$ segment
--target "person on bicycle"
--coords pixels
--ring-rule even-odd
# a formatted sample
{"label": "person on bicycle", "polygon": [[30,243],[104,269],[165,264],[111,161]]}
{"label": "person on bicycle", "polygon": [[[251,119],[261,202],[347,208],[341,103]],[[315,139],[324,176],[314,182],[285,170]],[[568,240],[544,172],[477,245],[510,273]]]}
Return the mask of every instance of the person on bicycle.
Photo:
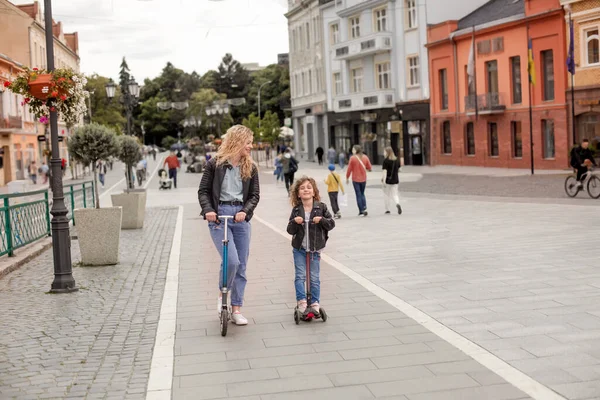
{"label": "person on bicycle", "polygon": [[589,140],[584,138],[579,146],[572,149],[571,154],[571,159],[570,164],[573,168],[577,170],[577,176],[578,186],[581,187],[583,186],[583,179],[584,175],[588,172],[588,168],[591,162],[595,167],[596,164],[593,153],[589,148]]}

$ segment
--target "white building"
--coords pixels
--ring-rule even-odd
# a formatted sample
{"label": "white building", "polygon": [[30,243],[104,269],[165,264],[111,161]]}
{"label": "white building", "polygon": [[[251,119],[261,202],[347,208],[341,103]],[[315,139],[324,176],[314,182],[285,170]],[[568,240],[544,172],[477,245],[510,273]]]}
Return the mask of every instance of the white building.
{"label": "white building", "polygon": [[323,56],[323,27],[319,5],[322,0],[288,0],[289,10],[286,16],[288,20],[290,48],[289,57],[291,95],[292,103],[292,120],[295,137],[295,149],[298,160],[314,160],[316,148],[320,147],[326,150],[328,146],[326,130],[327,126],[327,100]]}
{"label": "white building", "polygon": [[390,145],[406,164],[428,164],[429,120],[429,95],[427,41],[427,24],[454,16],[459,17],[482,4],[485,0],[459,0],[450,2],[446,0],[319,0],[323,26],[323,42],[325,73],[325,85],[327,96],[329,142],[339,151],[349,151],[352,145],[360,144],[373,161],[379,163],[383,160],[384,148]]}

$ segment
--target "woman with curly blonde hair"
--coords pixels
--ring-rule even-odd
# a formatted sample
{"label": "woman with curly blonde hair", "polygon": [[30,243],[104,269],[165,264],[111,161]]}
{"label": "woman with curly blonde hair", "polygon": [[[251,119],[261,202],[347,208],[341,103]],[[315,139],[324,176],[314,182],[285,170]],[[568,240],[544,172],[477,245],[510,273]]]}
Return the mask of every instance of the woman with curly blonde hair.
{"label": "woman with curly blonde hair", "polygon": [[[227,286],[231,291],[232,322],[238,325],[245,325],[249,322],[241,313],[246,282],[246,267],[249,254],[251,230],[250,221],[260,198],[258,170],[250,155],[253,145],[253,132],[247,127],[240,125],[235,125],[228,130],[216,156],[207,162],[199,189],[198,196],[204,218],[208,221],[211,237],[222,258],[222,242],[224,235],[223,226],[218,219],[218,215],[229,215],[234,216],[234,223],[228,225],[229,248],[228,259],[228,279]],[[221,295],[219,294],[218,309],[219,315],[222,309],[221,300]],[[220,290],[224,282],[219,282]]]}

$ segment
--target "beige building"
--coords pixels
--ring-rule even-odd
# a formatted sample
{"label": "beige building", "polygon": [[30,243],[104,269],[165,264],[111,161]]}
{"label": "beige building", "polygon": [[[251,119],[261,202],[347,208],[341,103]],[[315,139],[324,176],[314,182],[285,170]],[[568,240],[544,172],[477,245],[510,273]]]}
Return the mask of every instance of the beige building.
{"label": "beige building", "polygon": [[569,105],[569,131],[573,144],[580,142],[583,138],[587,138],[593,142],[600,142],[600,0],[560,0],[565,10],[565,16],[567,24],[567,50],[569,45],[569,15],[572,19],[574,27],[574,44],[575,66],[574,84],[575,116],[575,134],[573,134],[572,113],[571,75],[568,76],[567,100]]}
{"label": "beige building", "polygon": [[[37,1],[31,4],[17,6],[6,0],[0,0],[0,8],[7,11],[0,13],[0,164],[0,186],[14,180],[28,179],[27,167],[35,160],[39,167],[46,158],[45,149],[51,145],[47,142],[38,142],[38,136],[45,133],[45,126],[39,123],[24,105],[22,96],[16,95],[3,88],[3,82],[13,80],[25,67],[42,69],[47,67],[45,30],[43,11]],[[57,68],[71,67],[76,72],[80,72],[80,59],[78,53],[78,33],[64,33],[61,21],[53,23],[55,62]],[[59,122],[59,136],[68,137],[69,131],[64,123]],[[60,143],[61,157],[68,160],[66,141]]]}

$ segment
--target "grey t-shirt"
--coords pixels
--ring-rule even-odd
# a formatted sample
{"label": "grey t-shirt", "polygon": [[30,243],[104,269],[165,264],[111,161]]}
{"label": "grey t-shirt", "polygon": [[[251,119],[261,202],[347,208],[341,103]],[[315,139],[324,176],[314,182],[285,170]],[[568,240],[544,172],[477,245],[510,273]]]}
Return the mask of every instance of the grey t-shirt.
{"label": "grey t-shirt", "polygon": [[226,169],[224,178],[221,189],[220,197],[219,201],[243,201],[243,184],[241,176],[240,167],[238,166],[236,167],[231,167]]}
{"label": "grey t-shirt", "polygon": [[310,250],[309,245],[309,223],[306,221],[310,221],[311,211],[305,211],[304,221],[305,235],[304,242],[302,247],[306,250]]}

